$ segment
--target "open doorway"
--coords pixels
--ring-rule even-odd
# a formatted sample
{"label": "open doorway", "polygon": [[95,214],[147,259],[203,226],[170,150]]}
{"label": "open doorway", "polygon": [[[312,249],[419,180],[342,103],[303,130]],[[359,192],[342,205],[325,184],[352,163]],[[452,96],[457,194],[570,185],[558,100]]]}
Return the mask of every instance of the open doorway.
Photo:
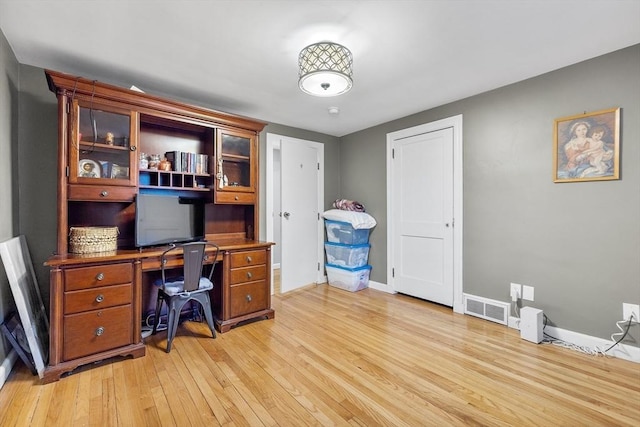
{"label": "open doorway", "polygon": [[304,140],[268,133],[266,153],[266,239],[277,243],[272,252],[272,293],[287,292],[314,283],[322,283],[324,279],[324,251],[323,244],[324,228],[321,214],[324,204],[324,145],[317,142]]}

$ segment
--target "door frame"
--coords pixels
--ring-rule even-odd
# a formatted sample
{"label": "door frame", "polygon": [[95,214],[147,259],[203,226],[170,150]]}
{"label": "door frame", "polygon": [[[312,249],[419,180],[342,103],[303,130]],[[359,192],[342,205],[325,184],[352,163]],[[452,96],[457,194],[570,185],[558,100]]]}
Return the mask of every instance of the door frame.
{"label": "door frame", "polygon": [[[452,221],[453,225],[453,311],[457,313],[464,313],[463,294],[463,267],[462,263],[463,249],[463,157],[462,149],[463,145],[463,115],[459,115],[393,132],[387,134],[387,190],[388,196],[392,190],[392,179],[394,171],[392,157],[392,147],[395,140],[453,127],[453,216]],[[387,228],[387,281],[393,293],[395,291],[393,273],[393,255],[395,251],[393,239],[397,225],[392,221],[394,207],[390,202],[391,198],[387,196],[387,217],[389,220]]]}
{"label": "door frame", "polygon": [[[317,186],[318,196],[318,212],[321,214],[324,210],[324,144],[318,142],[307,140],[271,133],[267,133],[266,138],[266,165],[265,184],[266,240],[274,242],[274,230],[273,221],[278,217],[279,213],[275,211],[274,200],[274,170],[273,166],[275,150],[280,150],[281,139],[286,138],[304,143],[316,149],[318,153],[318,157],[319,169]],[[324,268],[324,223],[320,217],[317,228],[318,244],[318,263],[320,267],[316,276],[316,283],[321,283],[325,281]],[[271,277],[271,294],[274,295],[274,272],[270,265]],[[283,260],[281,256],[281,267],[282,269]]]}

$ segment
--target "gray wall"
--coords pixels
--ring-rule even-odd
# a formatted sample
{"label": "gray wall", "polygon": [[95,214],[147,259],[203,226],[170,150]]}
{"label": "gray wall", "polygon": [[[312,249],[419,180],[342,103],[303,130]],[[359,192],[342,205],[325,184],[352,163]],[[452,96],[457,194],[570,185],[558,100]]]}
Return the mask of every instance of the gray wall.
{"label": "gray wall", "polygon": [[[19,65],[3,33],[0,30],[0,243],[15,236],[18,228],[17,202],[18,192],[14,190],[17,179],[18,115]],[[4,268],[0,261],[0,323],[4,321],[5,317],[14,307],[13,297]],[[3,339],[0,339],[0,365],[3,364],[10,347],[5,348]]]}
{"label": "gray wall", "polygon": [[[640,45],[631,47],[534,78],[343,137],[341,145],[341,196],[360,200],[380,223],[371,234],[372,279],[386,284],[386,133],[463,113],[463,199],[464,215],[463,284],[464,292],[503,301],[509,301],[509,282],[535,286],[535,302],[529,304],[544,310],[552,323],[561,328],[607,339],[616,331],[615,321],[622,319],[622,302],[640,303],[640,98]],[[615,107],[622,107],[621,181],[552,183],[553,122],[556,118]]]}
{"label": "gray wall", "polygon": [[20,199],[19,204],[20,225],[19,234],[25,235],[34,266],[42,297],[48,310],[49,292],[49,271],[42,263],[53,254],[56,248],[57,200],[57,133],[58,129],[57,118],[57,100],[55,94],[48,89],[44,71],[39,68],[20,64],[19,150],[18,170]]}

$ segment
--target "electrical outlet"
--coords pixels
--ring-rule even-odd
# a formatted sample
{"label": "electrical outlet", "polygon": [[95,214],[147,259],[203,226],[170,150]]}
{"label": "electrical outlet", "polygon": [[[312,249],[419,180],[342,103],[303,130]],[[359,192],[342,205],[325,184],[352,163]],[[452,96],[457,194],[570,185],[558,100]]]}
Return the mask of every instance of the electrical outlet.
{"label": "electrical outlet", "polygon": [[516,301],[522,297],[522,285],[515,283],[511,283],[510,286],[510,295],[512,299],[512,301]]}
{"label": "electrical outlet", "polygon": [[640,305],[637,304],[623,303],[623,320],[628,321],[633,314],[633,320],[636,324],[640,322]]}
{"label": "electrical outlet", "polygon": [[522,299],[530,301],[534,301],[534,287],[525,285],[523,285],[522,298]]}

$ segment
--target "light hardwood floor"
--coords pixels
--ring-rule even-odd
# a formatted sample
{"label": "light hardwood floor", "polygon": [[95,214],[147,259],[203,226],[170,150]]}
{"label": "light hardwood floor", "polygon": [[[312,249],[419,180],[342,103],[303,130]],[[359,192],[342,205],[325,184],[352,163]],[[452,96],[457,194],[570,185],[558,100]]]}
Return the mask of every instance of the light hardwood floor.
{"label": "light hardwood floor", "polygon": [[549,345],[536,345],[520,339],[517,331],[473,317],[453,313],[451,309],[401,295],[392,295],[368,289],[353,294],[321,284],[273,298],[276,318],[247,324],[211,339],[204,324],[186,322],[179,329],[171,354],[165,354],[166,332],[147,339],[147,356],[94,366],[51,384],[41,385],[19,361],[0,393],[0,426],[72,426],[76,425],[121,426],[217,426],[303,426],[307,425],[400,426],[490,425],[529,426],[591,426],[640,425],[640,365],[625,360],[591,356]]}

